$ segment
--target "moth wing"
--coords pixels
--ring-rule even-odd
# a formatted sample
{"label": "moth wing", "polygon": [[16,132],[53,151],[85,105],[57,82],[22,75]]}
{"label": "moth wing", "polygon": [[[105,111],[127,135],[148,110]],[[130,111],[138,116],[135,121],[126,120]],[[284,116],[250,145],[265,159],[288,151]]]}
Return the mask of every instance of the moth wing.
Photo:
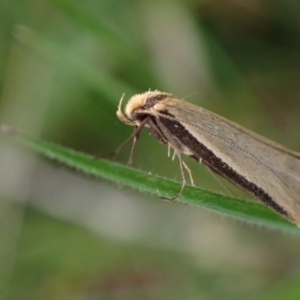
{"label": "moth wing", "polygon": [[163,103],[168,113],[174,116],[199,142],[203,144],[228,165],[233,168],[236,172],[263,189],[267,193],[283,208],[300,223],[300,154],[292,151],[235,123],[197,106],[179,99],[172,98],[172,101],[168,100]]}

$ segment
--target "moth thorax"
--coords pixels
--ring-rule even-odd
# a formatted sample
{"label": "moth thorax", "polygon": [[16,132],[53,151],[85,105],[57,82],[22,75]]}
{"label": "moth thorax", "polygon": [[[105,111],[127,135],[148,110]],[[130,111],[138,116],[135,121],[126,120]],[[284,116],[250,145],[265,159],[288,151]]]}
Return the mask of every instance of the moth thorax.
{"label": "moth thorax", "polygon": [[134,110],[139,109],[143,109],[147,110],[155,104],[155,102],[154,101],[151,105],[147,105],[151,98],[152,99],[160,100],[160,96],[165,94],[159,91],[149,91],[144,93],[135,95],[131,97],[126,106],[125,111],[126,114],[128,118],[133,119],[134,115]]}
{"label": "moth thorax", "polygon": [[125,108],[125,112],[126,116],[130,119],[134,119],[134,111],[137,109],[141,108],[145,105],[147,98],[143,97],[144,94],[139,94],[130,98],[130,99],[127,104]]}

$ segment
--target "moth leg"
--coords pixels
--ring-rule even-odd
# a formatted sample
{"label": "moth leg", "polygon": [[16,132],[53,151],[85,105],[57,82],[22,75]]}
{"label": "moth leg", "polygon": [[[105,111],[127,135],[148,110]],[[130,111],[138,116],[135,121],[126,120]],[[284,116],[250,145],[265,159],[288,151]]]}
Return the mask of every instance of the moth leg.
{"label": "moth leg", "polygon": [[172,160],[173,162],[175,158],[177,153],[176,152],[175,148],[174,151],[172,158]]}
{"label": "moth leg", "polygon": [[[184,172],[184,167],[186,168],[185,164],[182,159],[181,154],[177,153],[176,153],[178,157],[179,161],[180,168],[182,179],[182,183],[181,188],[179,192],[176,196],[172,198],[164,197],[159,197],[162,199],[168,201],[173,201],[177,199],[181,196],[186,185],[186,180]],[[187,171],[190,172],[190,171],[191,170]]]}
{"label": "moth leg", "polygon": [[139,137],[139,133],[146,123],[148,121],[149,117],[147,117],[138,125],[136,125],[134,130],[132,134],[118,147],[114,150],[106,154],[100,156],[95,158],[105,158],[117,155],[133,138],[133,144],[128,162],[127,164],[131,164],[133,160],[133,156],[137,141]]}
{"label": "moth leg", "polygon": [[[132,147],[130,153],[129,159],[128,160],[127,165],[131,165],[133,161],[133,157],[136,147],[137,142],[139,137],[139,132],[137,132],[133,137],[133,142]],[[136,127],[136,129],[135,132],[137,129]]]}
{"label": "moth leg", "polygon": [[189,175],[191,184],[192,186],[196,186],[195,185],[194,181],[191,170],[190,169],[185,162],[186,161],[182,161],[184,167],[187,171]]}

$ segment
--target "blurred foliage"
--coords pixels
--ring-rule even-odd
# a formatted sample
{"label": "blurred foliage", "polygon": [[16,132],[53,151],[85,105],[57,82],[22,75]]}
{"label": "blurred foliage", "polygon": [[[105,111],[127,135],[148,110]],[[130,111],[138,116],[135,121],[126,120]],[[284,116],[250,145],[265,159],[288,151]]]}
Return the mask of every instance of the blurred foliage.
{"label": "blurred foliage", "polygon": [[[116,107],[122,93],[128,99],[132,94],[150,89],[159,89],[168,91],[235,121],[299,152],[300,72],[300,6],[294,1],[224,0],[128,1],[2,0],[0,4],[0,123],[7,123],[25,133],[42,138],[94,155],[108,152],[118,146],[132,131],[115,118]],[[267,299],[299,299],[299,237],[272,231],[261,230],[180,205],[170,205],[93,178],[87,178],[78,173],[67,170],[62,165],[48,162],[27,151],[11,145],[1,138],[0,143],[0,276],[2,299]],[[134,167],[173,179],[180,178],[178,164],[166,158],[166,148],[146,134],[142,134],[136,153]],[[223,190],[203,168],[188,159],[198,186],[218,191]],[[125,163],[128,156],[128,149],[114,159]],[[234,194],[240,193],[230,186]]]}

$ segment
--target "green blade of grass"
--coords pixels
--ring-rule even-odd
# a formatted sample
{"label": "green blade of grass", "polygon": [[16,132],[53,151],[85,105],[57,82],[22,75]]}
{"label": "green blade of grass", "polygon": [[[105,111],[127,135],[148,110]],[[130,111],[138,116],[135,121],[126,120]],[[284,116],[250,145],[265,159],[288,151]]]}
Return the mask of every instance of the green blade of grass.
{"label": "green blade of grass", "polygon": [[79,5],[75,4],[74,1],[64,0],[46,0],[51,4],[62,12],[66,17],[80,28],[91,34],[93,34],[99,41],[110,53],[114,53],[115,57],[128,62],[133,72],[139,74],[139,77],[143,78],[144,82],[156,83],[156,79],[152,71],[152,67],[144,57],[142,53],[138,52],[140,40],[133,37],[132,39],[124,38],[125,34],[121,32],[117,32],[110,28],[101,17],[96,20]]}
{"label": "green blade of grass", "polygon": [[[16,140],[25,144],[37,152],[47,157],[58,161],[87,174],[103,178],[138,190],[141,192],[147,192],[159,196],[168,197],[172,197],[178,194],[181,184],[158,176],[151,175],[124,165],[119,164],[108,160],[100,159],[95,159],[93,156],[82,153],[45,141],[33,138],[26,135],[17,133],[5,125],[6,126],[2,126],[2,131],[7,133]],[[182,196],[176,201],[198,207],[205,208],[218,213],[251,223],[285,230],[298,230],[297,226],[291,223],[260,203],[247,201],[226,196],[198,188],[199,187],[186,186]]]}
{"label": "green blade of grass", "polygon": [[87,84],[101,95],[112,101],[117,101],[124,92],[128,95],[134,94],[134,90],[127,84],[106,72],[87,63],[72,53],[71,53],[45,37],[26,27],[22,26],[16,26],[14,33],[15,38],[22,43],[48,58],[54,61],[58,59],[61,64],[65,64],[67,68],[71,68]]}
{"label": "green blade of grass", "polygon": [[88,32],[98,38],[102,45],[108,48],[109,51],[115,53],[118,57],[122,57],[124,59],[128,59],[133,60],[140,63],[144,66],[148,63],[141,59],[137,52],[137,48],[133,47],[132,42],[127,39],[119,32],[117,32],[111,28],[105,22],[102,18],[95,19],[79,5],[73,1],[65,0],[45,0],[54,6],[70,20],[80,28]]}

